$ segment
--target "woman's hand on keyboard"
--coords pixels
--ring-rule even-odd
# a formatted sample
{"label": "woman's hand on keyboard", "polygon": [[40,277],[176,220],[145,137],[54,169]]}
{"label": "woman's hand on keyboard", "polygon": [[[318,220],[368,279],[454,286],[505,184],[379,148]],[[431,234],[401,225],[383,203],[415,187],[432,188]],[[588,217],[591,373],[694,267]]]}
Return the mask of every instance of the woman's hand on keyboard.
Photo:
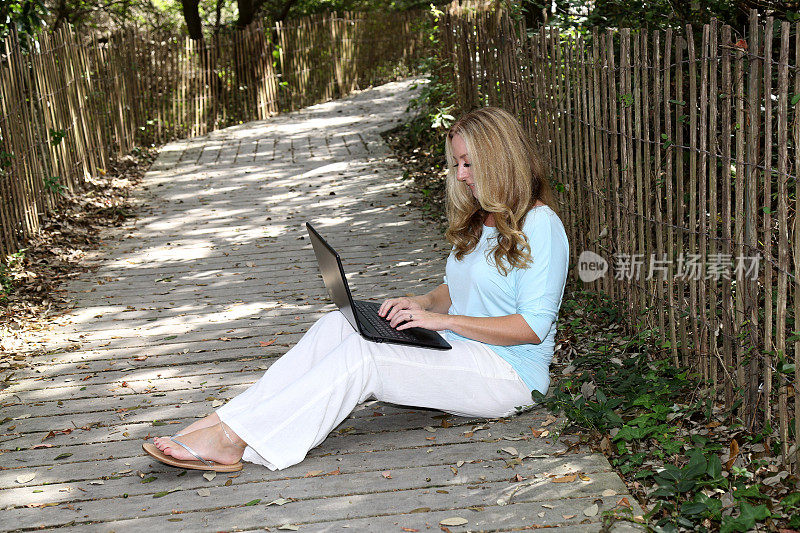
{"label": "woman's hand on keyboard", "polygon": [[389,324],[398,330],[398,331],[414,327],[437,331],[449,329],[449,325],[450,315],[437,313],[420,309],[404,309],[395,313]]}
{"label": "woman's hand on keyboard", "polygon": [[384,301],[378,311],[379,315],[390,321],[394,319],[398,312],[405,310],[424,310],[423,304],[415,297],[401,297],[397,298],[391,298]]}

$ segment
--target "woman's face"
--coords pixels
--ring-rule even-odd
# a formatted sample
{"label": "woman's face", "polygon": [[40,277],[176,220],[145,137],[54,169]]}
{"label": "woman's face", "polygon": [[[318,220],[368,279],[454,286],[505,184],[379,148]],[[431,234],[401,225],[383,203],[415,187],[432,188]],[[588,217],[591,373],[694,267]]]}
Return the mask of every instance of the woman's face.
{"label": "woman's face", "polygon": [[456,179],[466,184],[470,189],[473,195],[477,198],[472,173],[469,156],[467,153],[465,141],[459,134],[454,134],[451,140],[452,153],[456,160],[457,169],[456,174]]}

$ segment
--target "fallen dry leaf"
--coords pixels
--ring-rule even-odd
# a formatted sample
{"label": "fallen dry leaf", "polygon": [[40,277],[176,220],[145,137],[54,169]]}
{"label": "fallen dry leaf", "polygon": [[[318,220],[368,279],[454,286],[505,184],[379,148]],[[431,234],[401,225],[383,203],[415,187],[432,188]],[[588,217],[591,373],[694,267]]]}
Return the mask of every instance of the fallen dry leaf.
{"label": "fallen dry leaf", "polygon": [[574,482],[576,478],[576,474],[570,474],[562,477],[555,478],[551,479],[552,482],[557,483],[563,483]]}
{"label": "fallen dry leaf", "polygon": [[313,471],[308,471],[304,476],[304,478],[313,477],[323,473],[323,471],[321,470],[317,470]]}
{"label": "fallen dry leaf", "polygon": [[468,520],[461,517],[452,517],[444,519],[439,522],[440,525],[449,526],[458,526],[463,525],[468,523]]}
{"label": "fallen dry leaf", "polygon": [[419,530],[418,529],[403,527],[402,526],[401,530],[407,532],[419,532]]}
{"label": "fallen dry leaf", "polygon": [[197,494],[202,497],[206,497],[210,496],[211,493],[209,489],[205,488],[204,488],[197,490]]}
{"label": "fallen dry leaf", "polygon": [[563,515],[561,516],[565,519],[571,519],[576,517],[578,515]]}
{"label": "fallen dry leaf", "polygon": [[583,510],[583,514],[588,517],[592,517],[597,515],[599,510],[599,506],[595,503],[588,507]]}
{"label": "fallen dry leaf", "polygon": [[578,474],[580,480],[586,482],[591,481],[591,478],[581,473],[582,474]]}
{"label": "fallen dry leaf", "polygon": [[557,417],[553,416],[554,415],[549,415],[547,419],[541,424],[541,427],[546,427],[557,421]]}
{"label": "fallen dry leaf", "polygon": [[391,472],[389,471],[384,471],[383,473],[382,471],[382,476],[387,479],[392,479]]}
{"label": "fallen dry leaf", "polygon": [[504,447],[506,448],[501,448],[501,451],[503,451],[512,455],[516,456],[520,455],[516,448],[512,447]]}
{"label": "fallen dry leaf", "polygon": [[736,439],[732,439],[729,446],[729,458],[725,465],[726,469],[729,470],[731,469],[739,453],[739,447],[738,443]]}
{"label": "fallen dry leaf", "polygon": [[212,472],[207,472],[203,474],[203,477],[208,481],[213,481],[217,474],[216,472],[210,471]]}
{"label": "fallen dry leaf", "polygon": [[284,498],[279,498],[277,499],[272,501],[265,505],[268,505],[266,506],[272,505],[276,505],[281,506],[292,501],[292,500]]}
{"label": "fallen dry leaf", "polygon": [[24,484],[29,482],[33,480],[36,476],[36,475],[35,471],[31,473],[27,473],[18,475],[16,478],[16,482],[20,484]]}

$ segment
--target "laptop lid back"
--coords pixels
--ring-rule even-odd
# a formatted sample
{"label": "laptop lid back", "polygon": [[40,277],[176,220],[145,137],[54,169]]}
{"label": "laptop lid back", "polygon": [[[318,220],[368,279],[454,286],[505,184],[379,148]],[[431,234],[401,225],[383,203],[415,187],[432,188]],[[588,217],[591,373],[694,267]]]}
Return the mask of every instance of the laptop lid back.
{"label": "laptop lid back", "polygon": [[361,332],[354,314],[352,297],[348,287],[339,255],[319,234],[310,224],[306,223],[307,228],[323,279],[324,284],[332,300],[355,330]]}

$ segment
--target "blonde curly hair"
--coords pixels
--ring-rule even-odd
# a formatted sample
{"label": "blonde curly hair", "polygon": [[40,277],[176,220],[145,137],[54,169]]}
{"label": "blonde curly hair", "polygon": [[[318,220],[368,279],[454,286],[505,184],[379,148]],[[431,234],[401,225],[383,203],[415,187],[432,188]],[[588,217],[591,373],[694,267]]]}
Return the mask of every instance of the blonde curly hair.
{"label": "blonde curly hair", "polygon": [[[445,150],[449,169],[446,180],[447,214],[449,225],[445,235],[454,248],[455,257],[459,260],[474,250],[480,239],[483,224],[489,214],[493,215],[498,234],[497,243],[491,251],[495,264],[502,274],[506,275],[510,268],[526,268],[532,260],[530,246],[522,230],[526,215],[538,200],[556,210],[555,201],[540,158],[517,119],[505,110],[494,107],[486,107],[469,112],[452,125],[447,136]],[[459,134],[465,143],[470,162],[475,189],[475,196],[466,184],[457,180],[457,163],[453,153],[452,138]]]}

